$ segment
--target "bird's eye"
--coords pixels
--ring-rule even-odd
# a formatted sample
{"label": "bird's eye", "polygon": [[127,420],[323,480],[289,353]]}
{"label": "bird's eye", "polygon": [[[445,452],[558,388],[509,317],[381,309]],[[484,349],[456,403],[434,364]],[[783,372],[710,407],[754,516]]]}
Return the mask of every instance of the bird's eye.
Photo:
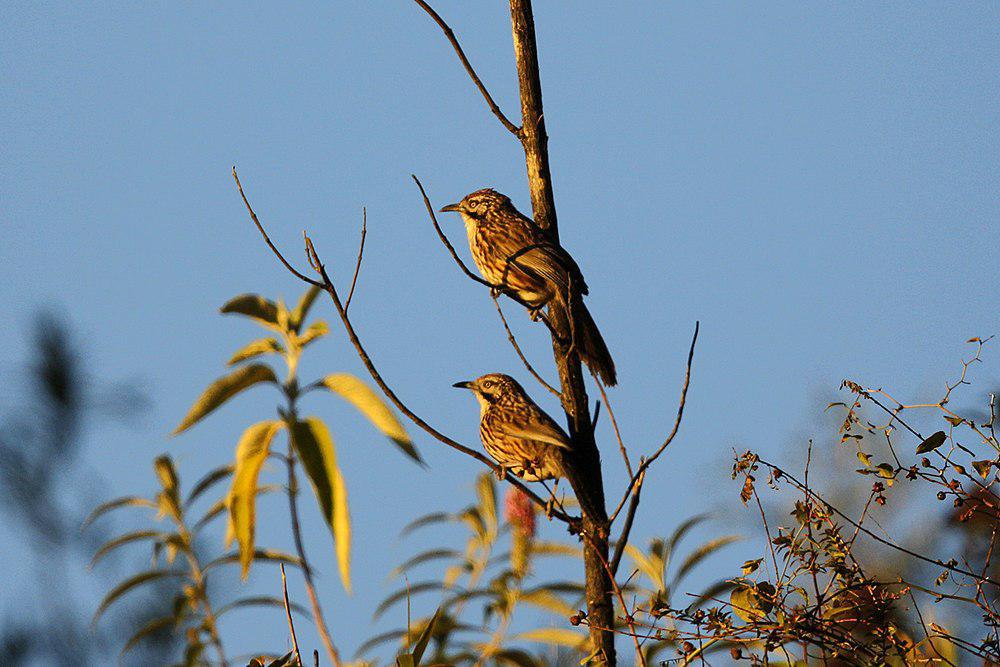
{"label": "bird's eye", "polygon": [[493,381],[486,381],[482,384],[484,389],[489,389],[493,387],[494,383]]}

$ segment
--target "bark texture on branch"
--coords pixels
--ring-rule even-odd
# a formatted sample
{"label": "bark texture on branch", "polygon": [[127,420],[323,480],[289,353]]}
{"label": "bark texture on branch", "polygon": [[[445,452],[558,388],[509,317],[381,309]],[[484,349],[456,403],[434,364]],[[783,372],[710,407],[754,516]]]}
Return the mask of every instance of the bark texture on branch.
{"label": "bark texture on branch", "polygon": [[[605,503],[600,455],[596,444],[580,357],[568,347],[572,336],[568,323],[550,308],[549,316],[554,325],[553,352],[561,384],[561,399],[574,449],[567,457],[567,477],[583,509],[582,531],[584,535],[585,588],[591,639],[597,652],[594,660],[600,664],[615,665],[613,587],[607,572],[609,523]],[[558,229],[549,162],[533,16],[530,0],[510,0],[514,49],[518,73],[522,115],[520,137],[524,150],[534,221],[558,239]]]}

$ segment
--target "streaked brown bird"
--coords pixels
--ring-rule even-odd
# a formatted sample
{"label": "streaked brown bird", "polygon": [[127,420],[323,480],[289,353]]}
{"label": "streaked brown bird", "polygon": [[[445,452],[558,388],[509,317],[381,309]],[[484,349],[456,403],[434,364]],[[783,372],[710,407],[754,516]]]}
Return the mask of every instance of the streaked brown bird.
{"label": "streaked brown bird", "polygon": [[532,400],[518,382],[508,375],[494,373],[484,375],[473,381],[457,382],[453,386],[471,390],[480,404],[480,437],[486,452],[504,469],[527,481],[539,481],[564,477],[559,449],[570,449],[570,439],[563,429]]}
{"label": "streaked brown bird", "polygon": [[566,317],[573,335],[573,342],[583,361],[609,386],[615,385],[617,380],[614,362],[598,328],[582,299],[588,292],[588,287],[576,262],[548,233],[518,211],[508,197],[491,189],[481,189],[466,196],[461,202],[443,207],[441,212],[459,212],[465,223],[473,258],[483,278],[494,285],[507,287],[531,308],[532,319],[536,319],[540,308],[552,304],[557,316]]}

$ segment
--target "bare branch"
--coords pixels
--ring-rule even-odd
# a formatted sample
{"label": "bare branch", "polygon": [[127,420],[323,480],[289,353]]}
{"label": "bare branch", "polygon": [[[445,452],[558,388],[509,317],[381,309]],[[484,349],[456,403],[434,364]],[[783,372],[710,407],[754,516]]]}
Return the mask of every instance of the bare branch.
{"label": "bare branch", "polygon": [[[320,275],[322,280],[321,284],[332,300],[343,324],[350,340],[363,364],[374,381],[389,400],[416,425],[440,442],[479,461],[490,468],[496,474],[501,475],[501,468],[495,463],[484,455],[459,443],[438,431],[407,407],[383,379],[362,344],[352,324],[317,252],[310,238],[305,236],[306,249],[310,264]],[[510,475],[506,475],[507,481],[522,491],[540,507],[545,508],[547,504],[536,494]],[[562,512],[556,511],[552,515],[569,524],[574,524],[576,520]]]}
{"label": "bare branch", "polygon": [[[613,523],[635,486],[640,483],[644,473],[672,442],[678,432],[681,423],[686,402],[686,398],[690,383],[692,365],[695,348],[700,328],[700,322],[696,322],[695,330],[690,347],[687,361],[685,377],[682,387],[676,418],[671,431],[665,440],[649,459],[642,461],[636,472],[632,477],[623,497],[609,521]],[[623,534],[619,539],[628,538],[627,534]],[[631,526],[631,520],[627,520],[626,524]],[[634,515],[634,509],[629,509]],[[635,507],[639,507],[636,502]]]}
{"label": "bare branch", "polygon": [[[604,386],[597,375],[592,372],[591,375],[601,395],[607,410],[616,439],[628,473],[630,477],[634,474],[627,451],[625,446],[609,399]],[[592,422],[596,429],[596,411],[595,416]],[[596,405],[600,406],[601,402],[599,400]]]}
{"label": "bare branch", "polygon": [[453,31],[434,9],[422,0],[415,0],[416,4],[422,8],[440,27],[449,41],[468,74],[484,98],[491,111],[509,132],[520,138],[521,130],[510,121],[502,112],[476,73],[466,56]]}
{"label": "bare branch", "polygon": [[555,396],[561,399],[561,393],[542,378],[538,372],[534,369],[525,356],[519,346],[507,322],[500,305],[498,299],[494,296],[493,301],[504,328],[507,334],[508,339],[521,361],[532,376],[546,389]]}
{"label": "bare branch", "polygon": [[359,274],[362,262],[367,231],[366,226],[366,208],[363,207],[363,221],[361,233],[360,244],[354,272],[349,292],[344,306],[346,312],[349,308],[353,297]]}
{"label": "bare branch", "polygon": [[287,587],[286,573],[283,563],[279,563],[280,567],[283,595],[284,606],[289,627],[290,634],[292,639],[294,652],[299,665],[303,665],[300,652],[291,612]]}
{"label": "bare branch", "polygon": [[232,174],[244,203],[250,215],[252,220],[268,246],[285,267],[294,275],[301,280],[311,285],[319,287],[324,287],[321,283],[310,278],[297,271],[284,257],[281,253],[274,245],[267,234],[250,204],[245,194],[234,166],[232,170]]}

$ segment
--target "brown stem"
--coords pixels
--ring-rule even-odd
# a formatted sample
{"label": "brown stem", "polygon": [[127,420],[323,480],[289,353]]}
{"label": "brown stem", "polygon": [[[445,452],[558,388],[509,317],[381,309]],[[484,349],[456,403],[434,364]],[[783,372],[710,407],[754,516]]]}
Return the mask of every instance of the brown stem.
{"label": "brown stem", "polygon": [[332,641],[316,592],[311,568],[307,559],[302,539],[297,506],[297,496],[298,490],[295,472],[295,459],[294,450],[290,447],[287,459],[288,471],[288,493],[292,532],[297,554],[300,560],[307,593],[309,597],[315,626],[318,630],[332,664],[336,667],[341,665],[340,656]]}
{"label": "brown stem", "polygon": [[[592,548],[584,549],[585,587],[588,619],[594,624],[590,628],[590,636],[598,664],[616,665],[616,657],[613,632],[602,628],[614,628],[613,586],[607,570],[609,524],[605,503],[600,454],[596,444],[580,358],[573,348],[571,322],[554,308],[549,308],[548,316],[551,323],[553,352],[560,379],[560,396],[573,446],[566,456],[565,472],[583,511],[582,531],[588,536]],[[550,173],[533,16],[530,0],[510,0],[513,43],[518,75],[522,117],[520,137],[525,156],[527,175],[535,223],[548,231],[554,241],[559,241],[554,198]]]}
{"label": "brown stem", "polygon": [[367,232],[367,221],[366,208],[363,207],[363,222],[361,232],[359,249],[354,272],[350,288],[344,306],[346,312],[351,304],[357,283],[362,262]]}
{"label": "brown stem", "polygon": [[287,587],[287,579],[283,562],[280,567],[284,607],[289,628],[290,635],[292,639],[294,653],[300,667],[303,665],[299,648],[293,620],[290,605]]}

